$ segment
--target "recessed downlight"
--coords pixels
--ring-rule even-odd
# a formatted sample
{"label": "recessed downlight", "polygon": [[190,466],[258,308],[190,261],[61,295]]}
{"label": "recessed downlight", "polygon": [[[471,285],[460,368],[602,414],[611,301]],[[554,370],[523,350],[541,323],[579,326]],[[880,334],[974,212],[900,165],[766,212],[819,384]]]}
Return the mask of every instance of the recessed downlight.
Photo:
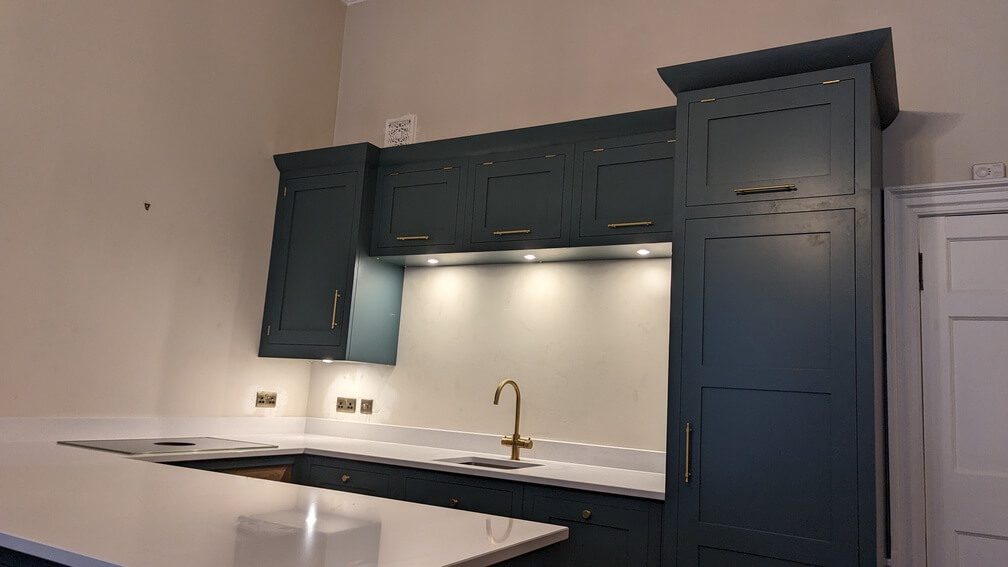
{"label": "recessed downlight", "polygon": [[329,358],[324,358],[326,359],[322,359],[321,362],[326,364],[330,364],[334,362],[334,360]]}
{"label": "recessed downlight", "polygon": [[431,265],[435,265],[439,263],[439,260],[435,258],[430,258],[426,260],[427,263]]}
{"label": "recessed downlight", "polygon": [[536,260],[537,257],[533,254],[527,254],[522,257],[527,261],[531,261]]}
{"label": "recessed downlight", "polygon": [[643,249],[639,249],[635,252],[640,256],[646,256],[650,254],[650,250],[641,248]]}

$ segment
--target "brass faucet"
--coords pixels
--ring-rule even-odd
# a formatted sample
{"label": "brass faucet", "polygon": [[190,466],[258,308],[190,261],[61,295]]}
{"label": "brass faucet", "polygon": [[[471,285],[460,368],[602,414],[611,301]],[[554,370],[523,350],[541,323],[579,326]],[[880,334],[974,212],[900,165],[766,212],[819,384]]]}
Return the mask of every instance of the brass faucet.
{"label": "brass faucet", "polygon": [[510,459],[516,461],[520,460],[519,455],[520,449],[530,449],[534,446],[531,438],[522,438],[519,433],[519,428],[521,405],[521,393],[518,385],[513,379],[504,379],[497,387],[493,401],[494,405],[499,405],[499,398],[504,387],[509,384],[514,387],[516,394],[516,403],[514,431],[512,435],[503,437],[501,441],[502,445],[511,447],[511,455]]}

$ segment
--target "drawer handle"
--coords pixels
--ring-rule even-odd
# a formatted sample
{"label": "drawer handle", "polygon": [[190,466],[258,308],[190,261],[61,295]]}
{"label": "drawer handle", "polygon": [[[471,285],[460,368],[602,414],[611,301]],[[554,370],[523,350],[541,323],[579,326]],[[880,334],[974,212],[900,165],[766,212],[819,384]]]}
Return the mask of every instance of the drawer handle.
{"label": "drawer handle", "polygon": [[582,510],[581,515],[582,519],[587,520],[589,520],[592,516],[592,511],[589,509],[584,509],[586,510]]}
{"label": "drawer handle", "polygon": [[430,238],[429,235],[423,234],[425,235],[405,235],[395,236],[396,240],[401,241],[408,241],[427,240]]}
{"label": "drawer handle", "polygon": [[636,221],[630,222],[610,223],[606,226],[611,229],[625,228],[636,227],[642,227],[653,226],[655,222],[647,220],[649,221]]}
{"label": "drawer handle", "polygon": [[449,505],[454,508],[458,506],[460,503],[460,499],[457,497],[451,497],[449,501]]}
{"label": "drawer handle", "polygon": [[334,294],[333,304],[332,309],[331,326],[331,330],[335,330],[337,326],[337,308],[338,302],[340,297],[339,290],[336,290]]}
{"label": "drawer handle", "polygon": [[341,477],[340,479],[343,484],[347,483],[351,480],[351,476],[348,474],[344,473]]}
{"label": "drawer handle", "polygon": [[734,189],[735,195],[744,195],[765,193],[786,192],[797,191],[797,186],[792,184],[784,184],[780,185],[763,186],[740,188]]}
{"label": "drawer handle", "polygon": [[684,430],[685,445],[684,450],[684,483],[689,484],[692,475],[691,470],[691,448],[692,426],[690,422],[686,422]]}
{"label": "drawer handle", "polygon": [[493,231],[493,235],[497,236],[510,235],[527,234],[531,233],[531,229],[525,228],[523,229],[499,230]]}

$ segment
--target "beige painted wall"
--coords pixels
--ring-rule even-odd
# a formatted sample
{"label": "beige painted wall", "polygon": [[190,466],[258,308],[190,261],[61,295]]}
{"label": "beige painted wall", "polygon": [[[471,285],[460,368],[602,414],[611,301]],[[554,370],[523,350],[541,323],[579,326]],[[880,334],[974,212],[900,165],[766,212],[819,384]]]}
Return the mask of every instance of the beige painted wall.
{"label": "beige painted wall", "polygon": [[280,390],[279,408],[257,412],[274,415],[304,415],[310,370],[307,362],[260,359],[256,356],[278,173],[270,160],[272,153],[325,145],[331,141],[339,76],[339,49],[346,7],[336,0],[262,1],[121,1],[53,2],[0,0],[0,385],[0,416],[148,416],[253,414],[252,397],[256,387]]}
{"label": "beige painted wall", "polygon": [[885,168],[887,185],[969,179],[973,162],[1008,161],[1008,106],[1003,101],[1008,85],[1005,63],[1008,59],[1008,3],[1003,0],[846,0],[723,0],[712,2],[653,0],[424,0],[367,0],[348,9],[335,142],[381,141],[384,119],[417,112],[421,141],[670,105],[676,101],[654,72],[657,67],[886,26],[893,27],[902,115],[885,133]]}
{"label": "beige painted wall", "polygon": [[[492,406],[493,391],[502,376],[517,379],[523,391],[522,433],[538,438],[664,450],[667,389],[671,261],[666,258],[622,261],[420,268],[406,269],[397,365],[389,366],[343,363],[313,363],[308,412],[309,416],[498,434],[508,433],[513,423],[513,393],[505,393],[500,407]],[[375,399],[375,413],[371,416],[335,413],[337,396]]]}

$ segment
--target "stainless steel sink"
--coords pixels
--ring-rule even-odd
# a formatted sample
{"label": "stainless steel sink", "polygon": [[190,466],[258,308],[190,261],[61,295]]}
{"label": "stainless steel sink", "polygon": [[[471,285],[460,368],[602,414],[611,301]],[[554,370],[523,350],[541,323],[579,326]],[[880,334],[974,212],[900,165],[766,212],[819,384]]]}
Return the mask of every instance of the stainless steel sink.
{"label": "stainless steel sink", "polygon": [[541,464],[518,461],[480,457],[461,457],[441,459],[436,460],[442,462],[459,464],[489,468],[510,470],[541,466]]}

